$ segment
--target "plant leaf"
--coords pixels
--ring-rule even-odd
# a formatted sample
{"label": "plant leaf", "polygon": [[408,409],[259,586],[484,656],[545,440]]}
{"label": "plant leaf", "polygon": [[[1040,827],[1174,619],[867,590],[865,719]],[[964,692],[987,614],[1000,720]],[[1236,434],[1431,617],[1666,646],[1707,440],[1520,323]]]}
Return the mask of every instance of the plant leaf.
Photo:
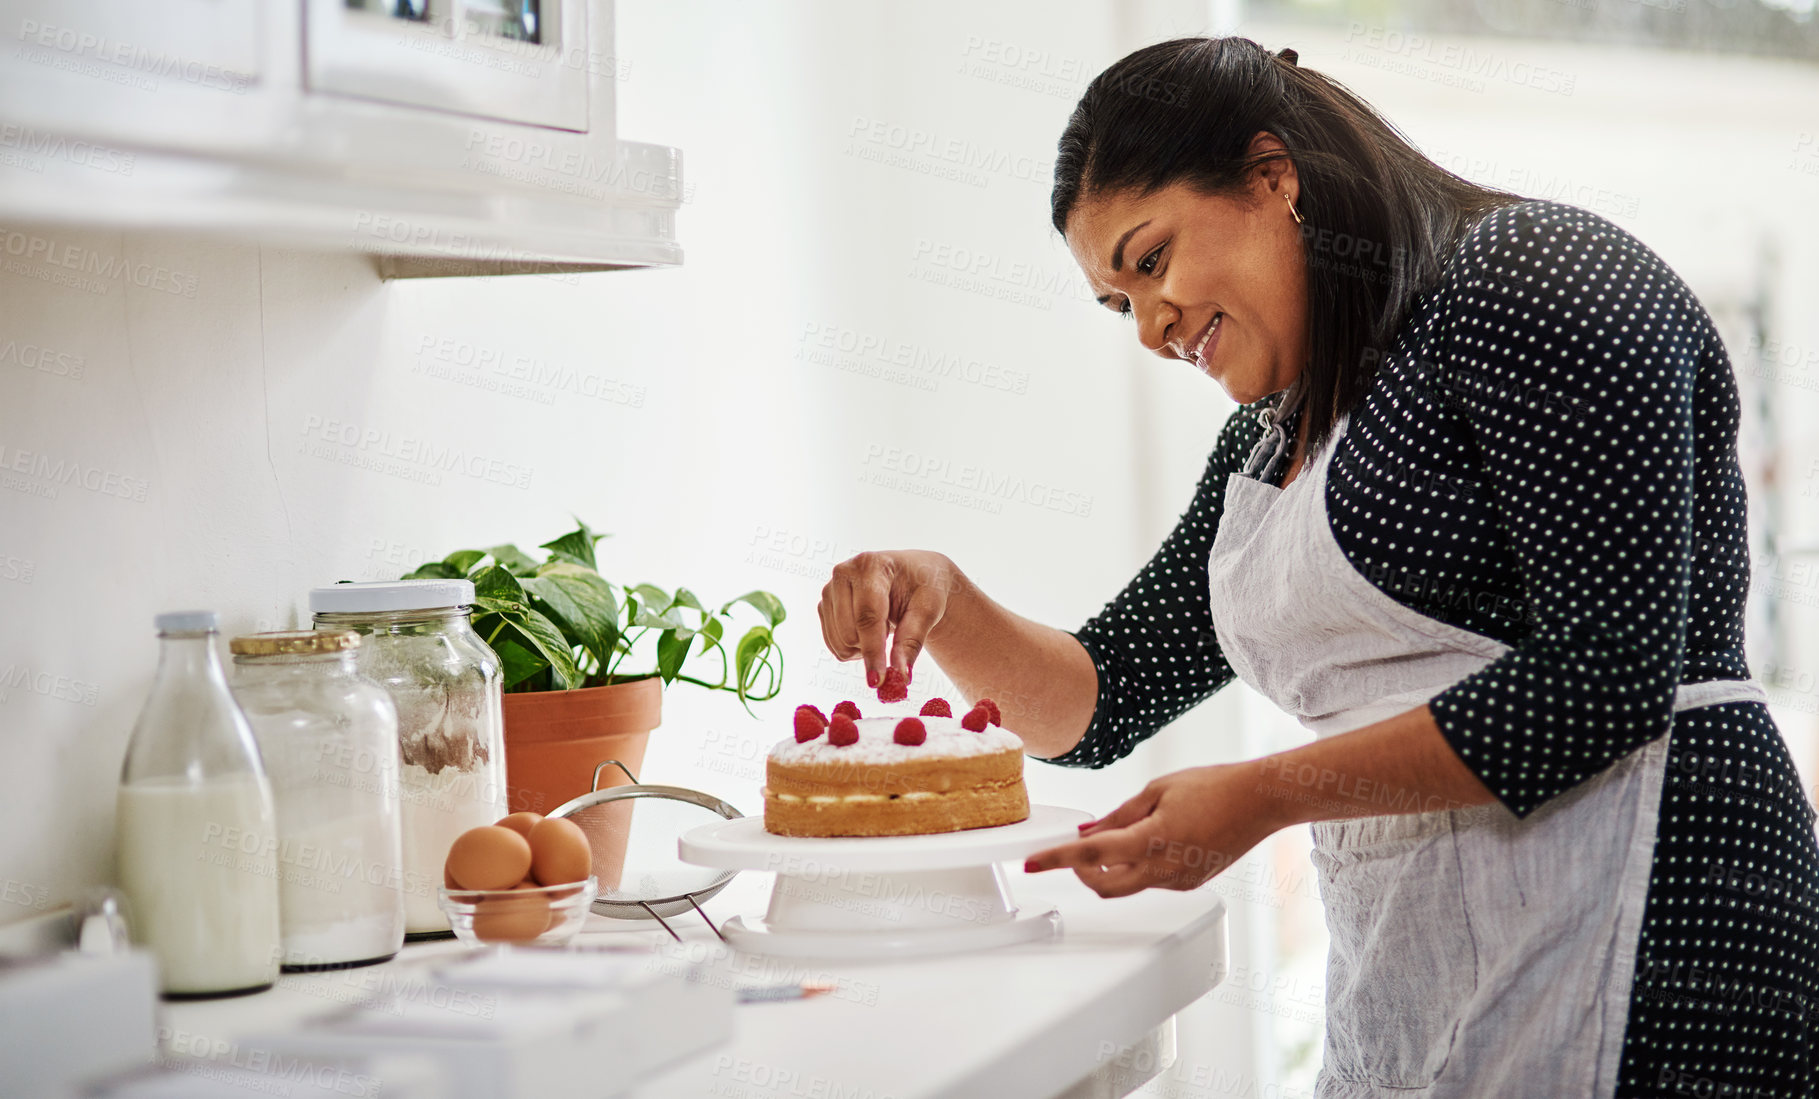
{"label": "plant leaf", "polygon": [[456,570],[459,575],[464,576],[474,568],[476,564],[487,556],[486,551],[467,549],[453,552],[444,558],[444,562]]}
{"label": "plant leaf", "polygon": [[698,612],[705,618],[709,613],[694,593],[686,588],[678,587],[675,593],[670,608],[685,607],[690,608]]}
{"label": "plant leaf", "polygon": [[540,548],[550,549],[552,560],[564,561],[597,571],[595,544],[608,535],[596,534],[583,522],[576,518],[578,529],[542,544]]}
{"label": "plant leaf", "polygon": [[549,664],[510,636],[503,635],[491,646],[501,661],[504,686],[506,690],[511,690],[548,668]]}
{"label": "plant leaf", "polygon": [[765,617],[770,627],[774,628],[782,623],[786,617],[786,611],[780,599],[773,593],[762,590],[753,590],[730,601],[721,609],[720,614],[725,614],[737,603],[744,602],[756,609]]}
{"label": "plant leaf", "polygon": [[583,678],[572,651],[558,628],[546,616],[527,606],[516,612],[503,615],[508,630],[513,631],[540,657],[547,662],[558,685],[563,689],[570,689],[580,684]]}
{"label": "plant leaf", "polygon": [[636,626],[666,629],[683,627],[687,625],[675,607],[677,601],[662,589],[647,583],[635,585],[631,590],[642,600],[642,604],[634,607],[631,623]]}
{"label": "plant leaf", "polygon": [[[513,614],[522,609],[523,604],[516,601],[500,599],[494,597],[477,595],[473,607],[475,630],[485,637],[498,625],[497,617]],[[491,616],[482,620],[482,615]]]}
{"label": "plant leaf", "polygon": [[[495,565],[482,570],[475,577],[476,598],[475,605],[483,614],[497,617],[513,638],[547,662],[560,686],[566,689],[578,685],[583,678],[574,658],[573,649],[557,626],[547,617],[530,605],[520,580],[501,566]],[[489,617],[482,638],[493,635],[493,627]]]}
{"label": "plant leaf", "polygon": [[664,629],[685,628],[687,625],[680,616],[680,612],[670,611],[660,614],[653,613],[647,608],[639,608],[633,622],[634,626]]}
{"label": "plant leaf", "polygon": [[453,579],[465,576],[465,570],[457,569],[445,561],[426,562],[404,576],[400,579]]}
{"label": "plant leaf", "polygon": [[684,628],[664,630],[659,636],[657,645],[658,659],[658,670],[666,685],[674,681],[687,657],[689,648],[696,631]]}
{"label": "plant leaf", "polygon": [[558,561],[545,564],[535,577],[524,578],[519,582],[537,601],[539,610],[544,611],[560,629],[569,642],[590,652],[603,668],[610,661],[620,642],[621,634],[618,603],[611,586],[591,570],[568,562]]}
{"label": "plant leaf", "polygon": [[669,610],[673,604],[671,596],[662,589],[648,583],[641,583],[629,589],[638,595],[644,604],[653,614],[661,614]]}
{"label": "plant leaf", "polygon": [[534,683],[547,680],[547,675],[538,674],[549,666],[519,639],[519,634],[506,617],[512,605],[504,605],[505,614],[497,608],[484,608],[476,601],[473,622],[475,631],[500,659],[503,689],[522,690],[537,689]]}
{"label": "plant leaf", "polygon": [[497,565],[516,575],[531,575],[536,571],[538,564],[514,544],[507,543],[489,547],[485,552],[494,559]]}
{"label": "plant leaf", "polygon": [[709,649],[719,645],[724,633],[724,623],[718,617],[709,617],[699,632],[703,642],[700,651],[704,655]]}
{"label": "plant leaf", "polygon": [[736,648],[735,657],[736,680],[741,698],[746,694],[748,683],[752,677],[755,661],[770,648],[773,642],[770,628],[763,626],[753,626],[741,639]]}
{"label": "plant leaf", "polygon": [[478,572],[473,578],[477,600],[483,599],[523,608],[526,604],[525,592],[518,578],[501,565],[492,565]]}

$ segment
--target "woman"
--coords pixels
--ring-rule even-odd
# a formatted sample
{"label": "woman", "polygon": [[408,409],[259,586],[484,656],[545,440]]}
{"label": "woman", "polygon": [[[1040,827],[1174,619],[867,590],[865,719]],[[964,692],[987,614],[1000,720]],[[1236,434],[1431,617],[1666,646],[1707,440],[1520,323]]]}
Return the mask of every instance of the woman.
{"label": "woman", "polygon": [[1027,869],[1069,868],[1102,896],[1199,885],[1276,829],[1310,821],[1332,943],[1322,1095],[1482,1096],[1807,1095],[1815,1079],[1810,1008],[1819,992],[1819,859],[1809,804],[1741,650],[1747,561],[1733,372],[1708,315],[1669,268],[1626,232],[1588,212],[1484,189],[1441,170],[1337,83],[1242,38],[1170,41],[1135,52],[1092,82],[1060,140],[1052,217],[1102,304],[1131,318],[1145,348],[1195,365],[1237,400],[1189,509],[1149,564],[1105,610],[1071,635],[1021,618],[993,602],[940,553],[865,553],[837,567],[819,610],[834,655],[907,671],[924,647],[968,696],[991,695],[1033,755],[1064,765],[1104,766],[1237,676],[1314,730],[1314,743],[1256,761],[1171,773]]}

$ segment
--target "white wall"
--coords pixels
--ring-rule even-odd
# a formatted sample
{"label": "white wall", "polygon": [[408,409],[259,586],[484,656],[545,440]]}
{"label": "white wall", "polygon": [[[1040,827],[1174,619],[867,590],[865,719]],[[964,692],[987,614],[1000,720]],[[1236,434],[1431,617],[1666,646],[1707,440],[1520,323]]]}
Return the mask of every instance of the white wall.
{"label": "white wall", "polygon": [[[1086,79],[1139,41],[1209,29],[1200,4],[840,4],[621,3],[622,133],[684,147],[691,195],[680,217],[688,263],[666,272],[382,283],[363,258],[48,228],[41,236],[168,269],[193,297],[115,283],[64,287],[27,262],[0,268],[0,770],[0,924],[108,878],[112,795],[125,740],[153,667],[152,613],[185,604],[219,607],[229,633],[297,624],[306,588],[338,578],[385,578],[457,546],[547,539],[575,513],[616,536],[602,549],[615,579],[688,584],[712,599],[767,586],[786,600],[789,687],[753,721],[729,700],[676,690],[645,767],[649,778],[704,786],[753,809],[762,749],[781,734],[791,705],[863,694],[859,673],[822,657],[813,605],[829,567],[859,549],[918,545],[946,551],[1004,603],[1054,625],[1075,626],[1132,575],[1184,504],[1229,401],[1190,371],[1137,353],[1131,331],[1090,304],[1045,212],[1053,142]],[[1816,320],[1796,309],[1819,289],[1813,214],[1819,147],[1796,145],[1819,98],[1811,72],[1786,64],[1492,42],[1501,57],[1574,73],[1572,97],[1501,84],[1461,92],[1439,67],[1358,35],[1245,28],[1348,80],[1429,149],[1494,182],[1561,180],[1635,201],[1600,199],[1714,299],[1747,291],[1758,237],[1780,242],[1784,340],[1819,349]],[[1030,767],[1036,797],[1103,811],[1161,771],[1261,750],[1284,734],[1230,691],[1107,773]],[[1274,1044],[1311,1026],[1268,997],[1205,1002],[1184,1022],[1183,1065],[1238,1065],[1272,1079]],[[1313,973],[1275,968],[1278,931],[1303,961],[1318,949],[1302,884],[1231,888],[1235,952],[1295,996]],[[994,368],[993,385],[917,372],[882,378],[841,340],[952,355]],[[916,495],[944,475],[904,472],[931,461],[1025,486],[1023,497]],[[435,470],[402,455],[419,446],[466,447],[509,483]],[[32,474],[70,462],[111,477],[98,492]],[[1812,370],[1776,379],[1778,400],[1809,401]],[[477,358],[562,379],[517,388]],[[1819,541],[1798,475],[1787,493],[1810,544]],[[1292,873],[1299,833],[1259,854]],[[1809,719],[1793,697],[1789,733],[1810,738]],[[51,349],[50,370],[24,365],[25,346]],[[1028,502],[1034,485],[1062,495],[1060,509]]]}

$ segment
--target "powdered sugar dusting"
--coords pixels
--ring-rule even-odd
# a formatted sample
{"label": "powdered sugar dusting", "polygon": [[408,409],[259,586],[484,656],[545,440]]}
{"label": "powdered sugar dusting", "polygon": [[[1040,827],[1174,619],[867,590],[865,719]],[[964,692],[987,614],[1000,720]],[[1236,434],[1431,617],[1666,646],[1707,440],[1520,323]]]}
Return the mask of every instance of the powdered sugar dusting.
{"label": "powdered sugar dusting", "polygon": [[798,743],[792,738],[780,742],[769,752],[769,758],[784,763],[856,763],[869,765],[898,763],[936,758],[965,758],[1024,748],[1021,739],[1001,727],[989,726],[982,734],[966,730],[953,718],[923,716],[928,738],[924,744],[909,746],[895,743],[892,732],[901,717],[863,718],[856,722],[860,737],[856,744],[842,747],[831,745],[825,733],[810,742]]}

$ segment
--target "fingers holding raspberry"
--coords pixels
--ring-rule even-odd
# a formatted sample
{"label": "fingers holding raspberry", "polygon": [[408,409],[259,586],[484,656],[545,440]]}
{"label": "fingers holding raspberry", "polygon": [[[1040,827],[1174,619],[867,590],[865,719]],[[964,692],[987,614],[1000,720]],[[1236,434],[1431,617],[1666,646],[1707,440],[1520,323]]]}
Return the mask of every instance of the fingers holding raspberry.
{"label": "fingers holding raspberry", "polygon": [[[863,659],[868,687],[878,688],[883,701],[901,701],[927,637],[941,621],[958,572],[949,559],[937,552],[909,550],[862,553],[836,566],[818,607],[824,638],[831,654],[840,660]],[[901,684],[887,674],[894,671],[902,677]]]}

